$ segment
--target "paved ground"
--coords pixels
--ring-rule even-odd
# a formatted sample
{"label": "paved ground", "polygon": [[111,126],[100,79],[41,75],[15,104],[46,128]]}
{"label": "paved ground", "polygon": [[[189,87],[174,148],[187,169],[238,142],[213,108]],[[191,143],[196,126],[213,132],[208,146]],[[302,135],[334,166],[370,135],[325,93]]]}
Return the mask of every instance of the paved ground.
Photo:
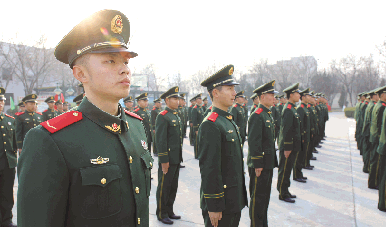
{"label": "paved ground", "polygon": [[[367,179],[368,175],[362,172],[362,159],[356,147],[356,143],[354,138],[355,126],[355,120],[345,118],[342,112],[330,113],[330,120],[327,124],[326,134],[328,137],[316,156],[318,160],[311,163],[316,167],[313,171],[303,170],[308,179],[307,184],[292,182],[290,189],[291,193],[297,195],[296,204],[290,204],[279,201],[276,188],[277,178],[277,168],[274,172],[273,185],[269,210],[269,226],[337,226],[341,227],[350,226],[384,226],[386,222],[386,213],[381,212],[377,209],[378,191],[367,188]],[[183,153],[185,169],[181,169],[180,174],[179,187],[174,209],[177,214],[182,216],[181,220],[175,222],[174,226],[188,227],[195,226],[204,226],[199,203],[200,173],[198,163],[194,158],[192,147],[188,145],[188,140],[185,140]],[[158,166],[154,164],[152,187],[150,202],[150,226],[166,226],[158,221],[155,214],[156,206],[156,201],[155,197],[157,184],[157,172]],[[249,226],[248,207],[242,211],[240,226]],[[249,181],[248,174],[246,174],[246,184],[248,189]],[[244,156],[247,157],[247,143],[244,149]],[[15,206],[14,211],[15,224],[17,215]],[[16,200],[17,184],[15,184],[15,198]]]}

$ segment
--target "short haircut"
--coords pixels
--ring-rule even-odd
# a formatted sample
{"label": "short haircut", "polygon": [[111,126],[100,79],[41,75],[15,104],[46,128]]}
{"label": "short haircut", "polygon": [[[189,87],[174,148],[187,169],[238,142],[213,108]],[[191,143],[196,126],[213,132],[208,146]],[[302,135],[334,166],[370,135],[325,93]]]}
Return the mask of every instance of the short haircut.
{"label": "short haircut", "polygon": [[213,100],[213,94],[212,93],[214,89],[218,89],[216,90],[221,91],[223,86],[218,86],[214,88],[208,91],[208,92],[210,96],[211,100]]}
{"label": "short haircut", "polygon": [[290,99],[290,94],[292,93],[286,93],[287,100],[288,99]]}
{"label": "short haircut", "polygon": [[87,54],[83,55],[76,59],[73,63],[71,67],[72,69],[74,65],[79,65],[83,66],[87,68],[88,66],[88,61],[90,58],[90,54]]}

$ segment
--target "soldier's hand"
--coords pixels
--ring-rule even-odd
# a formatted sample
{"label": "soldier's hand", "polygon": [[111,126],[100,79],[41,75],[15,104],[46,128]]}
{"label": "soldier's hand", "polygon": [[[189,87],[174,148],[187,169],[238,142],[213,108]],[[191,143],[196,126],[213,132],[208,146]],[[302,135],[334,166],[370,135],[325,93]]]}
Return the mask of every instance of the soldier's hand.
{"label": "soldier's hand", "polygon": [[286,158],[288,158],[291,152],[292,151],[284,151],[284,154]]}
{"label": "soldier's hand", "polygon": [[190,127],[193,127],[193,123],[190,123]]}
{"label": "soldier's hand", "polygon": [[264,168],[255,168],[255,172],[257,177],[259,177],[260,176],[263,169]]}
{"label": "soldier's hand", "polygon": [[211,224],[215,227],[219,226],[218,225],[218,221],[222,219],[222,212],[212,212],[208,211],[211,222]]}
{"label": "soldier's hand", "polygon": [[155,133],[155,130],[153,130],[153,133]]}
{"label": "soldier's hand", "polygon": [[165,163],[161,163],[162,166],[162,170],[164,174],[167,174],[169,167],[169,162]]}
{"label": "soldier's hand", "polygon": [[195,131],[195,134],[198,135],[198,131]]}

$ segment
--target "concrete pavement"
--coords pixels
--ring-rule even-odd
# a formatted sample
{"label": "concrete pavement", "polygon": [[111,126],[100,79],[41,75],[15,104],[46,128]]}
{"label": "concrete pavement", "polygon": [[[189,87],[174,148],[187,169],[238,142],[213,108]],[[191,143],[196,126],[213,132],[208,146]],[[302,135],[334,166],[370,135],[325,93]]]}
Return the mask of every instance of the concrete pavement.
{"label": "concrete pavement", "polygon": [[[276,188],[277,180],[277,169],[274,170],[271,198],[268,214],[269,218],[269,226],[337,226],[341,227],[350,226],[383,226],[386,221],[386,214],[377,209],[378,197],[378,190],[367,189],[367,174],[362,172],[363,163],[354,139],[355,123],[354,119],[347,119],[342,112],[332,112],[326,128],[327,139],[319,150],[319,154],[315,154],[318,160],[311,163],[316,167],[313,171],[303,170],[304,174],[308,179],[306,184],[292,181],[290,189],[291,193],[297,195],[296,204],[289,204],[279,200]],[[175,221],[174,226],[190,227],[204,225],[199,205],[200,173],[198,161],[194,159],[193,148],[189,145],[189,141],[185,138],[183,154],[185,168],[180,170],[179,186],[174,209],[175,213],[182,216],[181,220]],[[158,221],[155,213],[156,207],[156,197],[158,161],[155,157],[155,164],[152,173],[153,178],[150,200],[150,226],[166,226]],[[242,212],[240,226],[250,226],[248,206]],[[244,147],[244,155],[246,158],[248,151],[247,142]],[[248,190],[249,182],[249,177],[246,173],[246,185]],[[15,205],[14,210],[14,220],[15,224],[17,215]],[[14,189],[16,201],[17,182]]]}

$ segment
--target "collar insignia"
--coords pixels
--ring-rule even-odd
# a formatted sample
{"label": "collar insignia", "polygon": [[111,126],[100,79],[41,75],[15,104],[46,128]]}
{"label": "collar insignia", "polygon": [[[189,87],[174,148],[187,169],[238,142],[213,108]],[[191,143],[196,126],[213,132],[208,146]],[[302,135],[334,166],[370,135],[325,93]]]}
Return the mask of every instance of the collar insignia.
{"label": "collar insignia", "polygon": [[230,115],[225,117],[228,118],[226,119],[232,120],[232,116]]}
{"label": "collar insignia", "polygon": [[98,158],[94,159],[90,159],[90,162],[93,164],[99,164],[97,165],[101,164],[104,164],[108,162],[109,162],[109,158],[102,158],[100,155]]}
{"label": "collar insignia", "polygon": [[172,122],[176,122],[176,120],[172,120]]}
{"label": "collar insignia", "polygon": [[233,130],[228,130],[228,133],[233,133]]}
{"label": "collar insignia", "polygon": [[110,130],[114,132],[116,132],[120,131],[120,125],[118,125],[115,123],[113,123],[112,126],[108,126],[106,125],[105,127]]}
{"label": "collar insignia", "polygon": [[268,114],[271,114],[273,112],[269,111]]}
{"label": "collar insignia", "polygon": [[142,140],[141,139],[141,144],[145,150],[148,150],[148,146],[146,142]]}
{"label": "collar insignia", "polygon": [[266,120],[266,122],[270,122],[270,120]]}

